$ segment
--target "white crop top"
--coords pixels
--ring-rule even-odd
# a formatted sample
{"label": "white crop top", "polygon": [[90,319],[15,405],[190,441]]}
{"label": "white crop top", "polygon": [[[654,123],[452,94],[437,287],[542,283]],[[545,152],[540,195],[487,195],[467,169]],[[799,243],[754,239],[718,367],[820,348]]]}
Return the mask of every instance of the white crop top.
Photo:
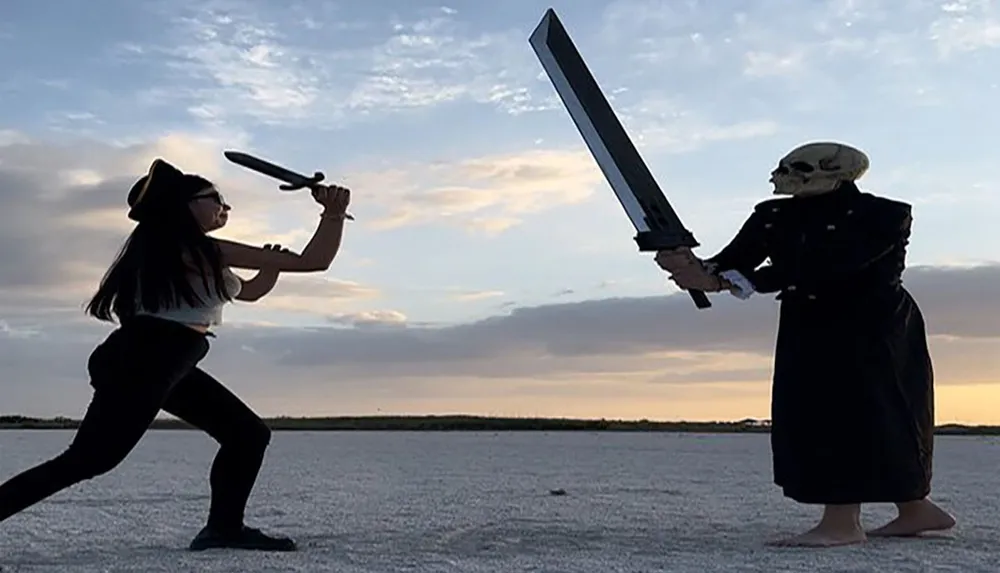
{"label": "white crop top", "polygon": [[[222,308],[228,301],[219,297],[214,290],[214,281],[210,275],[208,279],[209,290],[207,292],[200,276],[192,275],[191,280],[192,287],[203,303],[197,306],[192,306],[182,299],[172,306],[153,311],[146,310],[141,307],[141,296],[136,314],[157,317],[187,324],[210,325],[217,325],[222,323]],[[222,272],[226,291],[233,299],[240,293],[243,281],[228,268],[224,268]]]}

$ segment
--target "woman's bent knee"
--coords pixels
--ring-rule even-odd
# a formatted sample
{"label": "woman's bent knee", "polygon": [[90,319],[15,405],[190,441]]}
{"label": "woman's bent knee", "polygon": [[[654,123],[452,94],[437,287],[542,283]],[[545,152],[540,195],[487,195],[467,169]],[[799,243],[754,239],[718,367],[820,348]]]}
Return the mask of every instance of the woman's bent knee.
{"label": "woman's bent knee", "polygon": [[257,424],[254,425],[254,429],[249,433],[249,437],[252,444],[262,450],[266,449],[270,443],[272,435],[272,431],[263,420],[259,420]]}
{"label": "woman's bent knee", "polygon": [[247,451],[260,452],[266,450],[270,443],[272,434],[271,430],[264,421],[258,418],[252,423],[246,424],[231,435],[226,445]]}

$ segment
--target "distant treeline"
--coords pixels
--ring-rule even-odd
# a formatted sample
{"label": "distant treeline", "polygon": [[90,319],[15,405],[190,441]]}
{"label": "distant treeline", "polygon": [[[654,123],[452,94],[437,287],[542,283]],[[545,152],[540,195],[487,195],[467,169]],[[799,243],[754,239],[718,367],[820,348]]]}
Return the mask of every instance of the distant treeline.
{"label": "distant treeline", "polygon": [[[641,420],[636,421],[547,418],[515,418],[445,415],[423,416],[382,416],[293,418],[289,417],[267,418],[266,422],[274,431],[484,431],[495,432],[520,431],[651,432],[722,433],[769,433],[771,421],[752,419],[727,422],[723,421],[703,422],[677,421],[672,422]],[[62,417],[43,419],[12,415],[0,417],[0,429],[75,429],[80,421]],[[1000,426],[967,426],[951,424],[936,427],[937,435],[1000,435]],[[191,429],[190,425],[175,419],[158,419],[152,423],[152,429]]]}

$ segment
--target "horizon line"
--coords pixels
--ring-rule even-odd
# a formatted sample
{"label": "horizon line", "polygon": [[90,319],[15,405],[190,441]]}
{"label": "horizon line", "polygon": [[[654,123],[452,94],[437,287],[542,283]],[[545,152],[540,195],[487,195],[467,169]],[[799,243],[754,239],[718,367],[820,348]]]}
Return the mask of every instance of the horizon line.
{"label": "horizon line", "polygon": [[[281,422],[285,421],[300,422],[345,421],[377,421],[398,420],[402,421],[437,420],[503,422],[507,421],[520,422],[546,422],[588,424],[614,424],[637,425],[645,424],[664,425],[737,425],[763,427],[768,427],[772,424],[769,418],[746,417],[737,419],[720,420],[630,418],[601,418],[549,416],[490,415],[457,413],[417,414],[380,414],[332,415],[292,415],[286,414],[260,417],[264,421]],[[23,423],[80,423],[83,419],[64,416],[39,417],[20,414],[0,414],[0,424]],[[959,428],[1000,428],[1000,424],[982,424],[953,421],[935,423],[934,428],[961,427]],[[156,417],[153,422],[185,422],[172,415]]]}

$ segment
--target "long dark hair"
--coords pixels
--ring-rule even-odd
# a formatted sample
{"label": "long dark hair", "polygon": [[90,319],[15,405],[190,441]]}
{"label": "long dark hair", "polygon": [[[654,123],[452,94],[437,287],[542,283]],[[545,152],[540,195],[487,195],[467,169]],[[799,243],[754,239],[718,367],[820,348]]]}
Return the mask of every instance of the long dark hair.
{"label": "long dark hair", "polygon": [[[126,320],[135,315],[138,308],[154,311],[179,304],[181,299],[191,306],[204,302],[193,288],[190,279],[192,272],[199,275],[206,292],[210,292],[209,275],[213,280],[215,293],[224,300],[232,300],[226,291],[220,252],[217,245],[199,226],[188,206],[190,199],[200,191],[210,189],[214,185],[201,176],[179,173],[171,182],[171,189],[158,191],[159,196],[149,198],[155,205],[138,216],[129,215],[138,221],[105,274],[96,293],[86,306],[86,313],[102,321]],[[141,185],[149,185],[144,176],[131,190],[130,203]]]}

